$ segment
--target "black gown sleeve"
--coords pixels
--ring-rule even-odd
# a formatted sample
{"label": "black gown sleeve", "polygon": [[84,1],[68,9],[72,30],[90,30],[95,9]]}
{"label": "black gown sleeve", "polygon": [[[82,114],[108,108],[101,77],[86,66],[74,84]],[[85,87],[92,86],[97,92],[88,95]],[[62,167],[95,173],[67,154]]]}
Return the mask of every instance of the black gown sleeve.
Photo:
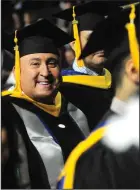
{"label": "black gown sleeve", "polygon": [[2,110],[2,124],[5,128],[7,132],[8,136],[9,154],[9,158],[2,172],[2,188],[5,189],[17,189],[19,188],[18,184],[18,180],[16,175],[15,172],[17,164],[19,161],[19,155],[17,149],[18,149],[17,140],[16,129],[20,133],[23,139],[26,148],[28,161],[30,181],[32,190],[33,189],[50,189],[50,185],[48,179],[47,173],[45,169],[45,167],[41,158],[38,152],[34,146],[29,139],[24,124],[22,120],[11,103],[8,98],[4,97],[6,98],[2,98],[2,102],[1,106]]}

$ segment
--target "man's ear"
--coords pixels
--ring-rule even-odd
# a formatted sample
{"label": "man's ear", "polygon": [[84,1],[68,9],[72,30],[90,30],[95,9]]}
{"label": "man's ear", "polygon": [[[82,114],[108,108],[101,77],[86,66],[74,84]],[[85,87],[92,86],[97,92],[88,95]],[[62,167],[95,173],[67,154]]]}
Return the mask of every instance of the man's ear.
{"label": "man's ear", "polygon": [[137,69],[135,67],[132,59],[130,59],[127,63],[127,69],[126,67],[128,77],[135,83],[138,83],[139,81],[139,71],[137,71]]}
{"label": "man's ear", "polygon": [[70,42],[70,45],[74,52],[75,52],[75,48],[74,47],[75,41],[71,41],[73,42]]}

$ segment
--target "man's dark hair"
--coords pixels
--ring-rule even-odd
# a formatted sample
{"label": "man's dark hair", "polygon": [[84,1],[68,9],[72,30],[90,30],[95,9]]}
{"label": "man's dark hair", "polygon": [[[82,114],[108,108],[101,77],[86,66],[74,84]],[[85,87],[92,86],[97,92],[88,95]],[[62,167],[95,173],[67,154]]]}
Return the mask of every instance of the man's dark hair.
{"label": "man's dark hair", "polygon": [[[112,81],[114,88],[114,90],[122,85],[122,81],[125,69],[125,66],[127,62],[131,57],[130,54],[126,53],[121,55],[120,54],[119,59],[116,60],[117,62],[112,74]],[[112,63],[115,64],[115,63],[116,62]]]}

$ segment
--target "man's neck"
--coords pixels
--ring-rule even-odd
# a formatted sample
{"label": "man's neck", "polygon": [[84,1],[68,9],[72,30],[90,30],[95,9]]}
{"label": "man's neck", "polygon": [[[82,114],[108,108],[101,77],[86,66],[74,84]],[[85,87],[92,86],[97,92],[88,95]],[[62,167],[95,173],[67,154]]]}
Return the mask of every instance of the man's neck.
{"label": "man's neck", "polygon": [[132,86],[129,82],[129,86],[124,85],[126,86],[123,87],[122,85],[122,87],[117,89],[116,92],[116,97],[122,101],[127,101],[132,95],[133,97],[133,93],[134,95],[137,89],[133,84]]}

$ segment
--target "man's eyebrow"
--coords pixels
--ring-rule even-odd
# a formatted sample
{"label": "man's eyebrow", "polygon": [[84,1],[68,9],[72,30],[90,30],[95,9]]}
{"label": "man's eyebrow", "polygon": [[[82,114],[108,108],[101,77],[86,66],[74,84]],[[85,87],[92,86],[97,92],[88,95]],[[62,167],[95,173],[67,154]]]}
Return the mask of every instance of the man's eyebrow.
{"label": "man's eyebrow", "polygon": [[50,57],[46,59],[46,61],[51,60],[58,60],[58,58],[54,57]]}
{"label": "man's eyebrow", "polygon": [[41,59],[39,58],[31,58],[30,61],[41,61]]}

